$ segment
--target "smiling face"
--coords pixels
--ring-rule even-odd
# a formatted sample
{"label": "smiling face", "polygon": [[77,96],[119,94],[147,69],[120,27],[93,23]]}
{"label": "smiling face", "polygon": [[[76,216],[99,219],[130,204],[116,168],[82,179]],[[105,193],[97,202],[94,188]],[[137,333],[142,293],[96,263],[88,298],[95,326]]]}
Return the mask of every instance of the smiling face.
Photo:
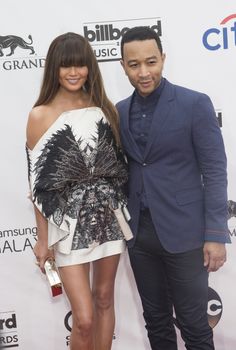
{"label": "smiling face", "polygon": [[148,39],[146,40],[136,40],[129,42],[125,43],[123,49],[123,58],[121,62],[125,72],[128,77],[130,82],[137,90],[141,96],[145,97],[152,93],[159,85],[161,80],[164,63],[165,59],[165,55],[161,53],[154,39]]}
{"label": "smiling face", "polygon": [[73,66],[69,67],[60,67],[59,72],[59,80],[60,86],[66,90],[71,92],[75,92],[81,89],[85,83],[87,79],[88,75],[88,67],[86,66]]}

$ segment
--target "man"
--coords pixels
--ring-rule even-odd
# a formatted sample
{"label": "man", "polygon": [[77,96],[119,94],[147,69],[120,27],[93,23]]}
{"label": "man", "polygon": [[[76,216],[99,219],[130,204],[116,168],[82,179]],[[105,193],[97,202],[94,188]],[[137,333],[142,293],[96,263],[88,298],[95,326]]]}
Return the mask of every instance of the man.
{"label": "man", "polygon": [[[207,312],[208,294],[208,273],[219,269],[226,260],[225,243],[230,242],[229,233],[227,226],[227,193],[226,157],[221,133],[212,104],[207,95],[172,84],[162,76],[165,57],[160,39],[156,33],[147,27],[134,27],[125,33],[121,42],[121,63],[128,78],[135,90],[131,96],[117,104],[120,117],[121,138],[129,163],[129,209],[131,216],[130,225],[135,237],[128,242],[130,260],[141,299],[150,343],[153,350],[177,350],[177,343],[174,322],[179,328],[187,350],[214,350],[212,330],[208,324]],[[173,316],[173,307],[176,319]]]}

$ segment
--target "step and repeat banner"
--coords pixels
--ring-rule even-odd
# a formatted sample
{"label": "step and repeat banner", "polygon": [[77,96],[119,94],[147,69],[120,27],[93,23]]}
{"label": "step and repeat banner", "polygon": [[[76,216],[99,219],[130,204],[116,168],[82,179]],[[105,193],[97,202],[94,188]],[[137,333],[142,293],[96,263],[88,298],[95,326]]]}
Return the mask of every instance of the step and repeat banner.
{"label": "step and repeat banner", "polygon": [[[0,124],[0,321],[0,343],[3,349],[18,347],[21,350],[41,349],[68,350],[71,327],[71,311],[65,294],[52,298],[46,279],[39,271],[35,264],[32,249],[36,240],[36,230],[32,205],[27,197],[28,189],[25,144],[25,131],[28,114],[38,95],[48,46],[55,37],[65,32],[72,31],[82,34],[90,41],[100,66],[108,96],[115,103],[129,95],[132,89],[120,65],[120,40],[126,29],[138,25],[148,25],[159,33],[167,57],[163,76],[174,83],[207,93],[212,99],[223,135],[228,159],[229,202],[229,227],[233,244],[228,245],[228,261],[220,271],[210,275],[209,300],[208,308],[209,322],[214,330],[216,350],[236,350],[235,318],[236,312],[235,282],[236,262],[235,246],[236,242],[236,171],[235,148],[236,112],[236,10],[235,1],[215,0],[188,1],[154,0],[139,5],[136,1],[109,1],[105,0],[84,2],[73,0],[64,1],[58,0],[32,2],[28,0],[15,1],[9,0],[1,3],[0,46],[0,99],[1,103]],[[149,349],[142,313],[141,305],[126,252],[122,256],[116,280],[116,325],[113,343],[113,350],[128,350],[132,348],[139,350]],[[184,346],[177,328],[179,349],[183,350]]]}

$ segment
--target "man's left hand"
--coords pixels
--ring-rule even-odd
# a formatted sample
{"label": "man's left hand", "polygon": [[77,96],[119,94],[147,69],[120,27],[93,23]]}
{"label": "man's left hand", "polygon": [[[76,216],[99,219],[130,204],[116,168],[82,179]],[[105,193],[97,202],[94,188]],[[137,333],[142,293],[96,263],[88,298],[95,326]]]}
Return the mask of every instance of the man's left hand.
{"label": "man's left hand", "polygon": [[207,271],[210,272],[216,271],[221,267],[222,267],[226,260],[226,250],[225,245],[224,243],[212,242],[205,242],[203,250],[204,254],[204,266],[207,267]]}

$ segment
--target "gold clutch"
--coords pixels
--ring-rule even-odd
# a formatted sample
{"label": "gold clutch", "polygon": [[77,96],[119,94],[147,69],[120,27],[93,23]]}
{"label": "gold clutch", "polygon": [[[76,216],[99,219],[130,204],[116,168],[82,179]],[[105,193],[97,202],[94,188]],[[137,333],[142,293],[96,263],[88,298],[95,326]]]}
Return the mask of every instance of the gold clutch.
{"label": "gold clutch", "polygon": [[49,283],[51,290],[53,298],[54,297],[58,295],[62,294],[62,283],[56,266],[55,261],[51,258],[50,258],[46,260],[44,266],[47,279]]}

